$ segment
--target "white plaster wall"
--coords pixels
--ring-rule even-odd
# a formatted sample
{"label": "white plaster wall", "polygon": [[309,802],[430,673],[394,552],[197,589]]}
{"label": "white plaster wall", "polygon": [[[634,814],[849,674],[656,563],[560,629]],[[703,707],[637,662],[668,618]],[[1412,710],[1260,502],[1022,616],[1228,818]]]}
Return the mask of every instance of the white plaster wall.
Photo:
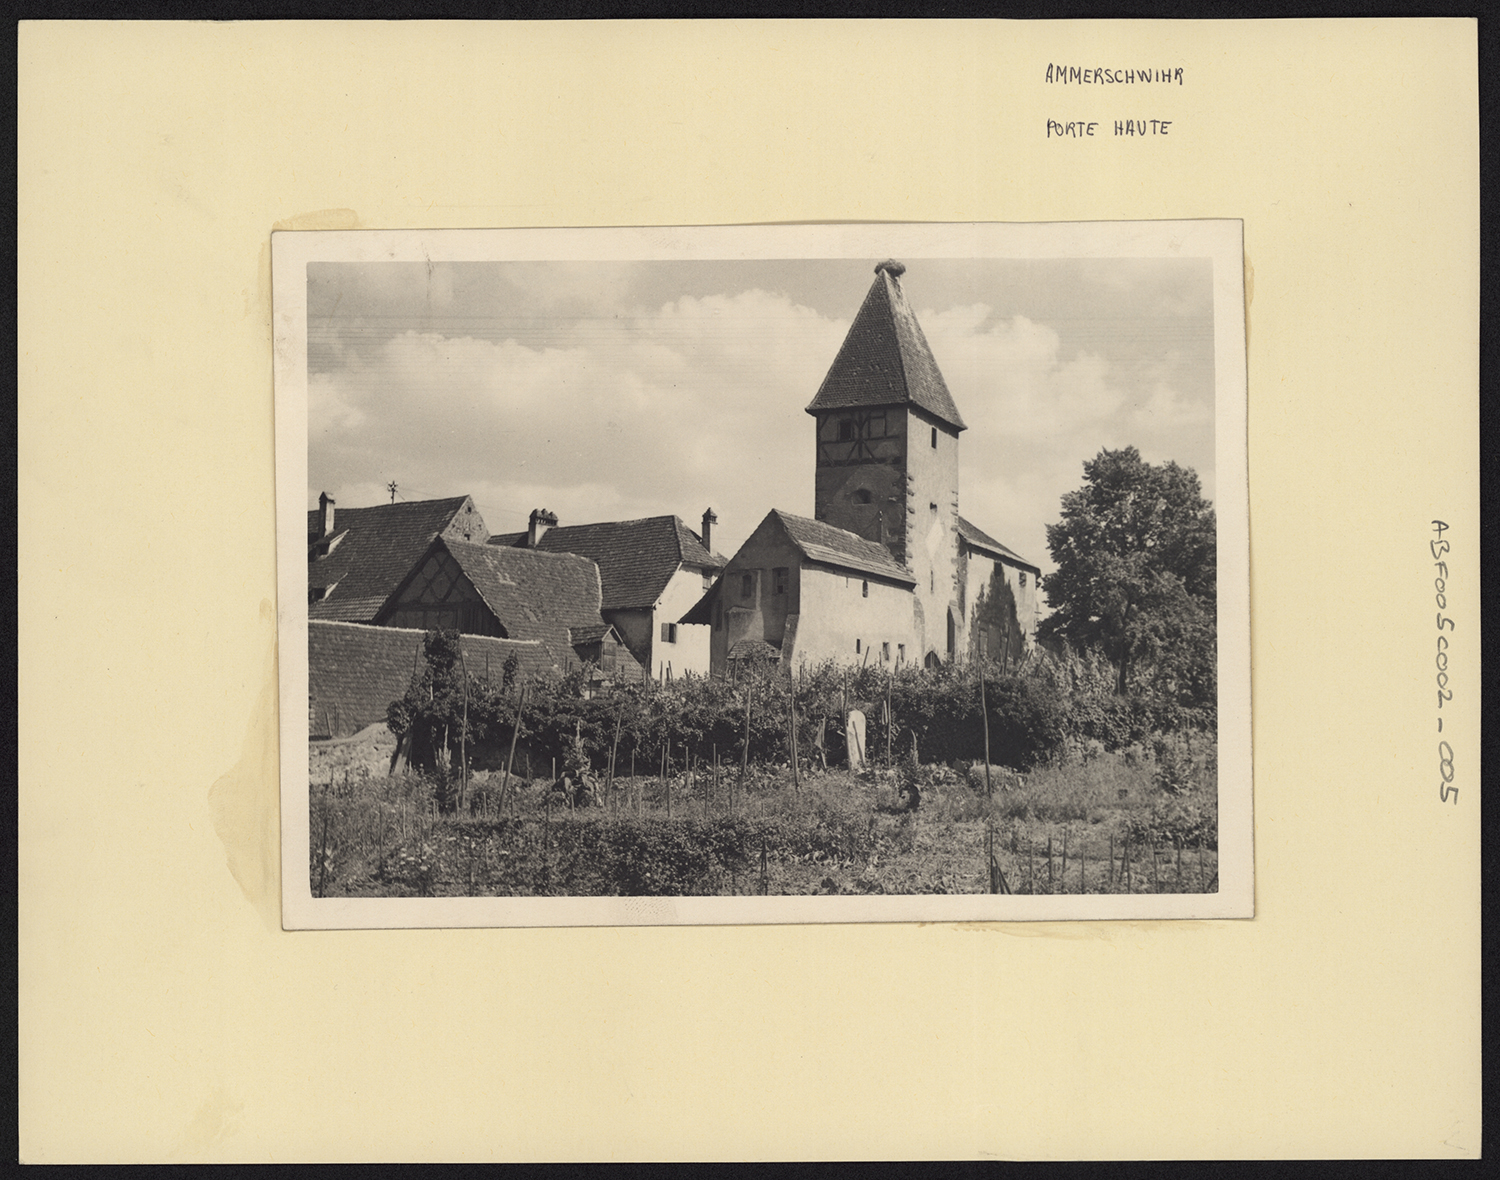
{"label": "white plaster wall", "polygon": [[1016,603],[1017,622],[1022,629],[1025,647],[1029,649],[1034,642],[1038,615],[1037,608],[1039,592],[1036,575],[1031,571],[1025,571],[1026,585],[1020,586],[1021,571],[1008,563],[997,560],[983,553],[971,551],[968,556],[964,600],[963,634],[960,641],[960,653],[967,651],[970,641],[970,630],[974,607],[982,590],[988,589],[992,573],[998,569],[1005,584],[1009,586]]}
{"label": "white plaster wall", "polygon": [[914,597],[910,590],[870,580],[868,599],[861,594],[861,577],[803,566],[800,575],[799,623],[793,662],[810,664],[832,659],[842,663],[858,664],[865,661],[864,652],[855,650],[856,638],[862,646],[873,645],[868,663],[882,665],[881,643],[890,643],[890,666],[895,666],[901,644],[906,645],[906,662],[920,661],[914,625]]}
{"label": "white plaster wall", "polygon": [[661,642],[661,624],[676,622],[700,600],[705,592],[702,572],[682,567],[670,580],[653,612],[652,643],[652,676],[659,676],[669,660],[675,677],[687,672],[706,676],[710,670],[710,650],[711,626],[702,624],[678,624],[678,641],[674,644]]}

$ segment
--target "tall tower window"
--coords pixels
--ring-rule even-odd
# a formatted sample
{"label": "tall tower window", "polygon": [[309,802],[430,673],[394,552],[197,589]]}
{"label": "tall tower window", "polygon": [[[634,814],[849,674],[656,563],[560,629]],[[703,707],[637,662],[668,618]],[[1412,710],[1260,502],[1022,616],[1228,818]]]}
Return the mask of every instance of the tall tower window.
{"label": "tall tower window", "polygon": [[934,426],[932,429],[931,427],[930,442],[931,447],[935,449],[938,444],[937,440],[938,434],[937,430]]}
{"label": "tall tower window", "polygon": [[853,498],[856,503],[863,504],[868,504],[872,502],[872,493],[867,489],[862,488],[855,491]]}
{"label": "tall tower window", "polygon": [[862,597],[868,598],[869,594],[869,583],[867,580],[862,582]]}
{"label": "tall tower window", "polygon": [[751,572],[746,572],[741,575],[741,597],[748,599],[754,597],[754,574]]}
{"label": "tall tower window", "polygon": [[848,418],[839,419],[839,432],[838,436],[840,441],[848,441],[854,439],[856,436],[855,424],[853,420]]}

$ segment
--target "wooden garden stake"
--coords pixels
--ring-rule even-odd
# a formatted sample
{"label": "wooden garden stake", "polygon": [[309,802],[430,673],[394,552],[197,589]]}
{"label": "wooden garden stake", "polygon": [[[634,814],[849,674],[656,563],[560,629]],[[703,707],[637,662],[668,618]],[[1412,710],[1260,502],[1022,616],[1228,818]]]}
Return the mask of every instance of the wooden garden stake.
{"label": "wooden garden stake", "polygon": [[612,819],[616,814],[614,784],[617,754],[623,716],[623,708],[617,714],[617,722],[610,754],[607,773],[606,796],[609,803],[609,812]]}
{"label": "wooden garden stake", "polygon": [[1053,874],[1053,838],[1049,833],[1047,844],[1047,860],[1048,890],[1049,894],[1053,892],[1054,879]]}
{"label": "wooden garden stake", "polygon": [[1111,833],[1109,843],[1109,861],[1107,881],[1107,889],[1112,892],[1115,879],[1115,843],[1113,834]]}
{"label": "wooden garden stake", "polygon": [[1068,830],[1064,827],[1062,850],[1062,857],[1060,875],[1063,885],[1063,891],[1066,892],[1066,873],[1068,858]]}
{"label": "wooden garden stake", "polygon": [[892,731],[894,727],[894,718],[892,710],[892,694],[893,674],[888,674],[886,706],[886,764],[888,768],[892,765]]}
{"label": "wooden garden stake", "polygon": [[789,679],[788,715],[789,723],[789,749],[791,757],[794,790],[800,791],[800,779],[799,775],[795,709],[795,677]]}
{"label": "wooden garden stake", "polygon": [[1156,846],[1153,841],[1151,850],[1152,856],[1152,870],[1153,892],[1160,893],[1158,869],[1158,855]]}
{"label": "wooden garden stake", "polygon": [[983,724],[984,752],[985,766],[985,793],[987,797],[991,796],[993,789],[990,769],[991,757],[986,695],[984,675],[981,667],[980,676],[981,713]]}
{"label": "wooden garden stake", "polygon": [[459,811],[463,812],[466,808],[468,797],[467,728],[469,695],[468,690],[468,678],[465,653],[460,640],[459,645],[463,683],[463,706],[460,748],[461,774],[461,781],[459,799]]}
{"label": "wooden garden stake", "polygon": [[743,793],[748,766],[748,751],[750,739],[751,701],[751,683],[747,678],[746,687],[745,714],[745,731],[738,788],[738,792],[742,797]]}

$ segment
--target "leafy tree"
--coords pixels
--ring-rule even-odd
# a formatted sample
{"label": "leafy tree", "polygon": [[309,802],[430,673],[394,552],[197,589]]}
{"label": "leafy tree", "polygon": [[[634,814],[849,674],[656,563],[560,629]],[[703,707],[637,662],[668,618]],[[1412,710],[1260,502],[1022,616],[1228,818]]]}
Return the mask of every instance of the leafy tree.
{"label": "leafy tree", "polygon": [[445,784],[464,744],[471,746],[488,735],[488,718],[494,711],[485,683],[471,674],[465,683],[459,631],[436,630],[426,633],[423,643],[424,664],[412,678],[404,695],[387,706],[387,723],[400,742],[411,736],[409,755],[412,765],[436,767]]}
{"label": "leafy tree", "polygon": [[1049,551],[1058,568],[1042,582],[1052,613],[1040,626],[1041,637],[1101,651],[1117,666],[1116,693],[1141,692],[1175,709],[1213,709],[1215,696],[1216,582],[1215,515],[1195,472],[1170,461],[1156,466],[1144,461],[1134,447],[1104,451],[1084,464],[1085,486],[1063,496],[1060,522],[1046,528]]}

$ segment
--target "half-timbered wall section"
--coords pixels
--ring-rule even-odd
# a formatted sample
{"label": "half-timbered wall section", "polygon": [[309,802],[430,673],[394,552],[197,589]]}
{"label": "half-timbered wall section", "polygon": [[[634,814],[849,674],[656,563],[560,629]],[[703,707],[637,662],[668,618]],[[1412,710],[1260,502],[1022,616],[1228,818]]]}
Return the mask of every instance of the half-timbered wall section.
{"label": "half-timbered wall section", "polygon": [[446,548],[434,548],[403,590],[393,608],[382,615],[382,622],[387,626],[420,629],[455,629],[468,634],[486,635],[504,638],[508,633]]}

